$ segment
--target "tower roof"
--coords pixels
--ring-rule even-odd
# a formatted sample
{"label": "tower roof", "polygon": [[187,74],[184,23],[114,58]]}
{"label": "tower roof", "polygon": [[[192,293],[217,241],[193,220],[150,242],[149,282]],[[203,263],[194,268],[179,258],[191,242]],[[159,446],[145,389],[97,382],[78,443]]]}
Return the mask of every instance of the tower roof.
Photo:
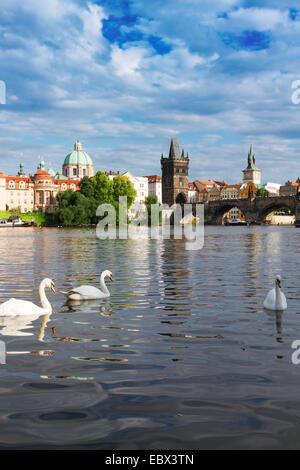
{"label": "tower roof", "polygon": [[169,159],[177,160],[180,159],[180,150],[179,143],[177,138],[172,138],[171,141],[169,155]]}
{"label": "tower roof", "polygon": [[257,170],[259,171],[255,164],[255,154],[253,150],[252,144],[251,143],[250,149],[248,155],[248,165],[246,169],[243,171],[250,170]]}

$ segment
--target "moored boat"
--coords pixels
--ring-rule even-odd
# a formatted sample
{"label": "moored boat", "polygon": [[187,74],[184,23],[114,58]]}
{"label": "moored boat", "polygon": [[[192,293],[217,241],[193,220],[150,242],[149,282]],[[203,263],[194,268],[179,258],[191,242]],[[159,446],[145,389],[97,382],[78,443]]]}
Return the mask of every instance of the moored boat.
{"label": "moored boat", "polygon": [[33,223],[27,223],[23,221],[22,220],[20,217],[9,217],[8,219],[4,218],[0,219],[0,228],[4,228],[21,227],[28,227],[33,225]]}

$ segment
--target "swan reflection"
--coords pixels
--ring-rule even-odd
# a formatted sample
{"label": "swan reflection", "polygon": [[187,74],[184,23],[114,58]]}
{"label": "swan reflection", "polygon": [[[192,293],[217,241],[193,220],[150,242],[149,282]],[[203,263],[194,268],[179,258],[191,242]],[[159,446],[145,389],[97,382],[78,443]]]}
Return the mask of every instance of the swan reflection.
{"label": "swan reflection", "polygon": [[33,322],[39,318],[41,318],[41,326],[38,334],[36,335],[39,342],[44,342],[45,331],[46,327],[51,315],[50,313],[44,315],[36,314],[29,315],[11,316],[0,316],[0,335],[5,336],[13,336],[17,337],[26,336],[32,336],[36,333],[25,331],[23,330],[29,330],[34,328]]}
{"label": "swan reflection", "polygon": [[281,334],[282,336],[283,330],[282,320],[283,314],[284,312],[281,310],[277,310],[277,311],[264,308],[264,310],[269,318],[269,319],[274,321],[276,326],[276,333],[281,336],[280,337],[278,336],[276,341],[281,342],[282,340]]}

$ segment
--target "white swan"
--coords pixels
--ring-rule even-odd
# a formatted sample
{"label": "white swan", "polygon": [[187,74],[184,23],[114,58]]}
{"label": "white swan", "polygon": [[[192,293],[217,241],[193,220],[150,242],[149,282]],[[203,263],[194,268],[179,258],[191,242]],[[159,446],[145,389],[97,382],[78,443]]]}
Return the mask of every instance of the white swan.
{"label": "white swan", "polygon": [[101,290],[95,287],[87,285],[83,285],[66,292],[60,291],[65,295],[71,300],[88,300],[105,298],[110,296],[109,291],[105,283],[105,277],[109,277],[110,280],[113,281],[112,274],[108,269],[102,272],[100,279],[100,286]]}
{"label": "white swan", "polygon": [[46,278],[40,283],[39,292],[42,308],[29,301],[12,298],[0,305],[0,316],[10,316],[33,315],[38,315],[50,313],[52,312],[52,307],[45,294],[45,289],[46,287],[50,288],[54,293],[55,291],[54,282],[50,279]]}
{"label": "white swan", "polygon": [[273,310],[277,310],[279,311],[287,309],[287,303],[285,295],[280,291],[281,287],[281,278],[278,274],[275,279],[275,286],[276,287],[271,290],[270,290],[265,299],[263,304],[266,309]]}

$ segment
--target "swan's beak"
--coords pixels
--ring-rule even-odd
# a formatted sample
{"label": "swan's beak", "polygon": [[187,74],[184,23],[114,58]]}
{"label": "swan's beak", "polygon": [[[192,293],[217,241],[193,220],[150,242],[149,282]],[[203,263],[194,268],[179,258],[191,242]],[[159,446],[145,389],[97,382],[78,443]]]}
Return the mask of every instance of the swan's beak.
{"label": "swan's beak", "polygon": [[112,276],[111,274],[109,277],[109,278],[111,281],[115,281],[114,280]]}
{"label": "swan's beak", "polygon": [[281,281],[279,280],[277,280],[277,284],[280,289],[281,287]]}
{"label": "swan's beak", "polygon": [[56,292],[55,289],[54,284],[51,284],[51,290],[55,293]]}

